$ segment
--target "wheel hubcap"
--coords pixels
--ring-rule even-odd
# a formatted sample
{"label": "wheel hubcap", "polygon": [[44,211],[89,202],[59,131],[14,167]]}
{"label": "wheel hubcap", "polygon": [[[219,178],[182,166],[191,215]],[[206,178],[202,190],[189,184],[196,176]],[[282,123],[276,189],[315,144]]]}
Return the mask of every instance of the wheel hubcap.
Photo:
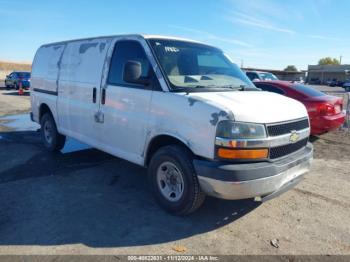
{"label": "wheel hubcap", "polygon": [[184,183],[182,174],[180,170],[176,166],[176,165],[170,162],[163,162],[159,167],[157,171],[157,181],[160,191],[164,197],[168,200],[172,202],[176,202],[177,201],[182,197],[184,189]]}
{"label": "wheel hubcap", "polygon": [[51,123],[47,122],[45,122],[44,126],[43,130],[44,128],[44,135],[47,142],[47,143],[51,144],[52,142],[52,127]]}

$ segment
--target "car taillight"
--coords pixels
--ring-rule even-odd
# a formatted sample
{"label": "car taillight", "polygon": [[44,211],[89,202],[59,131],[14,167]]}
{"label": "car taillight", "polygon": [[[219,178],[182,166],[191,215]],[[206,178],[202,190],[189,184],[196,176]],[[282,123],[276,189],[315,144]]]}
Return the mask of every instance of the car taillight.
{"label": "car taillight", "polygon": [[337,112],[335,112],[335,108],[334,105],[325,103],[320,103],[318,107],[320,115],[326,116],[329,115],[333,115]]}

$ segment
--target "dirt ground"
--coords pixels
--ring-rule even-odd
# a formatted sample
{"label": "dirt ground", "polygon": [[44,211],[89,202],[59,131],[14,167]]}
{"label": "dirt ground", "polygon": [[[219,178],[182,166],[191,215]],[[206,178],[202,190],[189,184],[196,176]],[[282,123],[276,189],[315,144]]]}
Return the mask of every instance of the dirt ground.
{"label": "dirt ground", "polygon": [[[339,131],[313,138],[315,153],[312,168],[303,181],[294,188],[277,198],[262,204],[250,200],[238,201],[226,201],[209,198],[198,212],[187,217],[175,217],[166,213],[159,208],[148,191],[144,169],[99,151],[92,149],[53,154],[47,153],[42,146],[35,126],[22,131],[8,125],[13,120],[0,118],[0,254],[201,254],[332,254],[350,254],[350,133]],[[2,90],[0,94],[0,115],[18,114],[29,110],[29,97],[19,97]],[[28,116],[14,116],[23,120],[23,126],[30,125]],[[176,247],[184,247],[186,252],[178,253]],[[278,242],[278,248],[271,245],[271,241]]]}
{"label": "dirt ground", "polygon": [[2,81],[0,81],[0,97],[1,95],[0,104],[0,116],[3,115],[9,115],[23,113],[28,112],[30,107],[30,103],[29,92],[26,91],[24,95],[19,97],[18,92],[19,91],[11,90],[7,91],[2,88]]}

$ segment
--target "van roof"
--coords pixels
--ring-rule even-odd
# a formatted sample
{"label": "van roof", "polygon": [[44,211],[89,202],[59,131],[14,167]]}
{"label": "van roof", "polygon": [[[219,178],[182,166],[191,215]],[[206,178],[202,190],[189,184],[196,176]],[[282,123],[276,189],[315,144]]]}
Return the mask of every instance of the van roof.
{"label": "van roof", "polygon": [[43,46],[49,46],[66,43],[71,42],[87,40],[93,40],[103,38],[125,37],[140,37],[146,39],[162,39],[177,40],[207,45],[209,45],[202,42],[190,39],[183,38],[179,37],[169,36],[158,35],[140,34],[121,34],[119,35],[115,35],[101,36],[85,38],[75,39],[62,41],[50,43],[42,45]]}

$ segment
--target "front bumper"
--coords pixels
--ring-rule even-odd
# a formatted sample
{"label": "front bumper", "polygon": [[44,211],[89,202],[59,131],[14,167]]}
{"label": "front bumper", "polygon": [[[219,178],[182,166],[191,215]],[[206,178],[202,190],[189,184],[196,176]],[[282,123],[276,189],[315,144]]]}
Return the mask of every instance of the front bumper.
{"label": "front bumper", "polygon": [[299,182],[304,174],[309,171],[313,155],[313,147],[309,142],[306,147],[280,160],[273,162],[249,163],[237,164],[200,160],[194,160],[194,164],[202,190],[207,194],[218,198],[234,200],[235,199],[244,199],[258,197],[263,197],[276,196],[285,191]]}

